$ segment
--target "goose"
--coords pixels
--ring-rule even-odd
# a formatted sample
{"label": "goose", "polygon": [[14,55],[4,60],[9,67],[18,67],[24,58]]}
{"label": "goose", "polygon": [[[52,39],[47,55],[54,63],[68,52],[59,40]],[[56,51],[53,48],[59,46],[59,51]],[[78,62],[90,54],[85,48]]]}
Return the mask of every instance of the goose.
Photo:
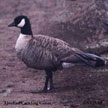
{"label": "goose", "polygon": [[[46,74],[46,77],[44,87],[42,90],[42,92],[46,92],[45,93],[49,91],[54,90],[53,77],[53,72],[57,70],[68,68],[70,68],[75,64],[79,63],[83,63],[89,66],[94,67],[100,67],[105,65],[106,63],[106,61],[101,57],[94,54],[86,53],[76,48],[72,48],[71,45],[64,41],[63,40],[48,36],[42,35],[33,35],[31,27],[31,24],[28,17],[23,15],[21,15],[16,17],[15,17],[14,21],[10,24],[9,23],[8,27],[15,27],[20,28],[21,32],[16,42],[15,48],[18,58],[24,62],[27,66],[28,67],[41,70],[44,70]],[[49,85],[49,89],[48,87]]]}

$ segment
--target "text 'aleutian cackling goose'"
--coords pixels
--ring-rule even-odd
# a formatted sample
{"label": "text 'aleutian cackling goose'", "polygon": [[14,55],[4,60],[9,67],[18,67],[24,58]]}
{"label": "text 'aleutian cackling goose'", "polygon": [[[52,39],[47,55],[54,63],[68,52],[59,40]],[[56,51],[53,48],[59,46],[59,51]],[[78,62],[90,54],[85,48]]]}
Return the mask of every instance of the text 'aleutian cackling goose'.
{"label": "text 'aleutian cackling goose'", "polygon": [[34,36],[31,29],[31,25],[29,19],[26,17],[28,16],[19,16],[14,19],[14,22],[7,26],[12,27],[17,27],[21,29],[21,32],[16,42],[15,48],[18,56],[28,67],[43,70],[45,70],[46,74],[46,78],[45,85],[43,89],[43,92],[47,92],[48,90],[48,82],[50,82],[50,90],[54,89],[53,80],[53,76],[52,72],[57,70],[59,69],[68,68],[72,66],[72,64],[80,63],[84,63],[92,67],[98,67],[103,66],[107,63],[106,62],[103,58],[93,54],[87,53],[85,53],[79,49],[73,48],[67,43],[62,40],[56,38],[50,37],[43,35],[36,35],[34,38]]}

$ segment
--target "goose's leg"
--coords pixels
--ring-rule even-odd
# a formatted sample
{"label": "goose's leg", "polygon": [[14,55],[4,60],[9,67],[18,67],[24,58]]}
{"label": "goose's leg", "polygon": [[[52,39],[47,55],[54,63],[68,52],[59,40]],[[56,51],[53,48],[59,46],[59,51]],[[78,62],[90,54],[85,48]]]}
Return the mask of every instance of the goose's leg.
{"label": "goose's leg", "polygon": [[48,90],[53,90],[54,89],[53,78],[53,73],[52,72],[48,73],[50,74],[50,89]]}
{"label": "goose's leg", "polygon": [[50,74],[49,73],[51,72],[47,71],[46,72],[46,78],[44,87],[43,92],[47,92],[48,90],[48,83],[50,78]]}
{"label": "goose's leg", "polygon": [[44,87],[43,92],[47,92],[48,91],[48,83],[50,80],[50,89],[49,90],[52,90],[54,88],[53,81],[53,76],[52,71],[46,71],[46,79]]}

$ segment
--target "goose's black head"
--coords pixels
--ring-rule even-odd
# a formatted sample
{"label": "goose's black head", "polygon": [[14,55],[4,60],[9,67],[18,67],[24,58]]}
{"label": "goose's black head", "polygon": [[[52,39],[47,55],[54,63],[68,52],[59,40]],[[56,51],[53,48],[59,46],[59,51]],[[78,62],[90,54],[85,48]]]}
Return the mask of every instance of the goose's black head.
{"label": "goose's black head", "polygon": [[22,16],[17,16],[12,23],[7,26],[10,27],[17,27],[21,29],[21,33],[27,35],[32,35],[31,25],[29,20],[27,16],[26,16],[20,15]]}

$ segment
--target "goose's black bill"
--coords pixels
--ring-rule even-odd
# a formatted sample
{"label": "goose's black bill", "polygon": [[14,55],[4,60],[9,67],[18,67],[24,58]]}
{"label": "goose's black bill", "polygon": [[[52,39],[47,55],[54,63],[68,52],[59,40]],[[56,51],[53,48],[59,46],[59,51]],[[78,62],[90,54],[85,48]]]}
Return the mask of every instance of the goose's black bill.
{"label": "goose's black bill", "polygon": [[14,27],[15,25],[15,23],[13,21],[12,23],[7,26],[10,27]]}

